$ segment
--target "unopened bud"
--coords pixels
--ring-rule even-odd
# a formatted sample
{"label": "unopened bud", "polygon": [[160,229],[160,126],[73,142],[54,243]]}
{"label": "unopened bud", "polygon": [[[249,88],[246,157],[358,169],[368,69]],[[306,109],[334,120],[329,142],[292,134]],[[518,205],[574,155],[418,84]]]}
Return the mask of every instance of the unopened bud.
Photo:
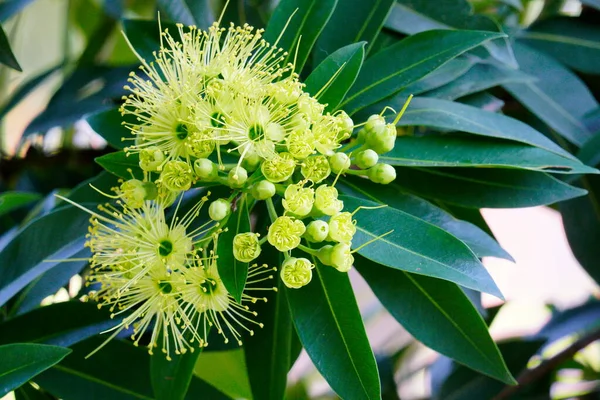
{"label": "unopened bud", "polygon": [[316,220],[309,223],[307,227],[306,231],[304,235],[305,239],[311,242],[319,243],[324,241],[327,237],[329,232],[329,227],[327,222],[320,220]]}
{"label": "unopened bud", "polygon": [[225,199],[218,199],[214,201],[209,205],[208,213],[210,218],[215,221],[220,221],[224,219],[230,212],[231,206],[230,202]]}
{"label": "unopened bud", "polygon": [[373,182],[381,184],[388,184],[395,180],[396,176],[396,170],[392,166],[388,164],[378,163],[373,167],[367,170],[367,175],[369,179]]}
{"label": "unopened bud", "polygon": [[350,158],[345,153],[339,152],[329,158],[329,161],[331,169],[335,174],[342,173],[350,168],[351,162]]}
{"label": "unopened bud", "polygon": [[239,188],[243,187],[248,178],[247,170],[242,167],[236,167],[229,171],[227,182],[231,188]]}
{"label": "unopened bud", "polygon": [[252,186],[251,191],[252,196],[257,200],[265,200],[274,196],[276,192],[276,188],[274,184],[267,180],[261,180]]}
{"label": "unopened bud", "polygon": [[194,171],[197,177],[202,181],[212,181],[216,179],[218,175],[218,167],[215,163],[208,159],[204,158],[199,158],[194,163]]}
{"label": "unopened bud", "polygon": [[355,160],[355,164],[361,169],[367,169],[372,167],[378,163],[379,157],[375,151],[371,149],[367,149],[360,152],[356,155]]}

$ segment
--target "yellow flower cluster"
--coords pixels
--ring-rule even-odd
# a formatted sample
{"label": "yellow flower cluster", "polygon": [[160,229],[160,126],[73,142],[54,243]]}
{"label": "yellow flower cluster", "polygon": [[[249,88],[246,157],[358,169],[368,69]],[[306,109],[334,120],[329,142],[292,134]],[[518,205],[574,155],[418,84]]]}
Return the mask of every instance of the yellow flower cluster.
{"label": "yellow flower cluster", "polygon": [[[230,337],[241,344],[242,331],[252,332],[251,325],[260,325],[247,304],[262,300],[247,293],[253,290],[275,290],[260,285],[272,277],[273,268],[251,264],[241,302],[236,302],[219,276],[217,246],[235,207],[265,201],[271,222],[266,233],[237,231],[231,243],[232,255],[241,263],[254,263],[266,242],[284,254],[279,276],[288,288],[298,289],[310,283],[315,260],[346,273],[353,265],[351,242],[356,231],[354,213],[346,212],[334,184],[342,173],[359,175],[384,184],[394,180],[395,172],[391,166],[378,163],[378,155],[393,149],[396,137],[395,124],[386,124],[382,116],[372,116],[354,138],[355,123],[345,112],[325,113],[325,105],[306,92],[291,64],[281,65],[288,53],[262,39],[262,31],[247,26],[223,28],[216,23],[206,31],[179,25],[176,33],[161,32],[161,47],[150,62],[142,59],[141,73],[131,73],[121,112],[131,122],[123,123],[134,134],[125,150],[129,156],[138,157],[144,180],[130,179],[114,189],[117,206],[103,205],[97,213],[83,208],[92,214],[88,245],[92,251],[92,270],[87,283],[93,288],[89,297],[122,319],[113,336],[128,328],[136,345],[147,336],[149,352],[160,345],[167,358],[207,344],[207,333],[212,326],[228,341]],[[208,209],[209,222],[199,222],[201,208],[209,199],[204,197],[181,217],[177,215],[184,192],[206,184],[226,186],[231,189],[230,197],[211,200]],[[176,203],[175,215],[167,219],[167,208]],[[306,253],[307,257],[292,255],[292,251]],[[279,213],[274,199],[281,197]]]}

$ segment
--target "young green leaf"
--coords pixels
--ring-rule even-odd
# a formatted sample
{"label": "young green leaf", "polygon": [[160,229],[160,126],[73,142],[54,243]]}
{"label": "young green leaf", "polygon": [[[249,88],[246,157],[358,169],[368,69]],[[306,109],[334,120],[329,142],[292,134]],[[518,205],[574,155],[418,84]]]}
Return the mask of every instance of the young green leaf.
{"label": "young green leaf", "polygon": [[135,137],[130,133],[132,132],[121,123],[131,115],[122,116],[117,107],[112,109],[92,114],[85,118],[92,129],[101,136],[112,146],[116,149],[120,150],[129,145],[132,144]]}
{"label": "young green leaf", "polygon": [[512,168],[565,174],[600,173],[599,171],[571,158],[565,158],[556,154],[543,149],[513,142],[473,136],[449,134],[451,135],[430,135],[422,137],[399,137],[393,150],[381,156],[379,161],[398,166],[431,167],[463,167]]}
{"label": "young green leaf", "polygon": [[587,191],[569,185],[545,173],[522,170],[455,168],[449,169],[427,168],[403,168],[397,168],[397,178],[395,182],[404,189],[424,197],[438,200],[463,207],[480,208],[513,208],[546,205],[585,195]]}
{"label": "young green leaf", "polygon": [[180,23],[187,25],[195,25],[202,29],[206,29],[211,25],[214,20],[209,2],[208,0],[158,0],[158,8],[165,13],[173,22]]}
{"label": "young green leaf", "polygon": [[[468,288],[487,293],[502,298],[502,294],[487,271],[472,251],[461,241],[452,235],[436,226],[392,207],[382,207],[375,209],[359,211],[363,217],[357,218],[356,231],[351,247],[358,249],[358,253],[371,260],[392,268],[447,280]],[[340,196],[346,209],[355,210],[361,207],[375,207],[380,205],[370,201],[348,196]],[[362,248],[361,246],[375,238],[380,238]]]}
{"label": "young green leaf", "polygon": [[108,172],[126,180],[134,178],[139,179],[143,179],[144,175],[143,172],[139,166],[139,154],[136,153],[128,155],[123,151],[118,151],[95,158],[95,162],[104,168]]}
{"label": "young green leaf", "polygon": [[[157,400],[181,400],[185,399],[191,382],[196,361],[201,353],[201,349],[191,352],[189,351],[183,354],[175,355],[172,360],[168,360],[159,352],[150,359],[150,373],[152,388],[155,396]],[[165,340],[171,340],[170,337]]]}
{"label": "young green leaf", "polygon": [[314,96],[319,94],[318,99],[320,103],[327,104],[326,111],[334,111],[341,102],[354,83],[362,65],[365,52],[364,47],[366,42],[361,42],[348,45],[334,52],[318,65],[305,81],[306,86],[304,90]]}
{"label": "young green leaf", "polygon": [[[507,368],[497,347],[490,335],[484,321],[469,299],[457,285],[450,282],[385,267],[359,256],[355,261],[355,267],[365,279],[378,298],[395,319],[415,338],[427,346],[471,368],[508,384],[516,383]],[[441,336],[438,332],[445,332]]]}
{"label": "young green leaf", "polygon": [[0,216],[4,215],[24,206],[40,199],[41,197],[38,193],[16,192],[5,192],[0,194]]}
{"label": "young green leaf", "polygon": [[492,39],[503,37],[502,34],[488,32],[466,31],[432,30],[413,35],[383,50],[367,60],[347,98],[340,106],[350,115],[363,108],[398,92],[410,84],[417,81],[459,55]]}
{"label": "young green leaf", "polygon": [[245,349],[238,346],[237,348],[230,350],[214,352],[204,352],[199,356],[194,369],[194,376],[198,377],[205,381],[232,398],[237,399],[248,399],[252,398],[249,379],[245,362],[244,355]]}
{"label": "young green leaf", "polygon": [[377,368],[347,273],[341,273],[330,267],[317,263],[311,282],[300,289],[285,289],[291,313],[299,338],[317,369],[337,394],[342,398],[361,399],[380,399],[381,393]]}
{"label": "young green leaf", "polygon": [[295,71],[300,73],[305,64],[316,41],[336,7],[337,0],[282,0],[271,16],[264,35],[266,41],[283,49],[288,52],[283,64],[293,61]]}
{"label": "young green leaf", "polygon": [[55,346],[27,343],[18,343],[0,346],[0,379],[0,396],[4,396],[9,392],[17,388],[53,365],[59,362],[72,351],[69,349]]}

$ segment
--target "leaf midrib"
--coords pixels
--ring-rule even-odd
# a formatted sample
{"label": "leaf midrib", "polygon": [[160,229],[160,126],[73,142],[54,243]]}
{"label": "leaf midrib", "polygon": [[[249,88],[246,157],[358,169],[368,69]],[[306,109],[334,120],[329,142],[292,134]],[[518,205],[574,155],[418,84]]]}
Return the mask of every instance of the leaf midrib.
{"label": "leaf midrib", "polygon": [[549,33],[532,31],[526,31],[520,36],[527,39],[538,40],[545,40],[551,42],[555,42],[590,48],[600,50],[600,42],[595,42],[590,40],[561,35],[553,33]]}

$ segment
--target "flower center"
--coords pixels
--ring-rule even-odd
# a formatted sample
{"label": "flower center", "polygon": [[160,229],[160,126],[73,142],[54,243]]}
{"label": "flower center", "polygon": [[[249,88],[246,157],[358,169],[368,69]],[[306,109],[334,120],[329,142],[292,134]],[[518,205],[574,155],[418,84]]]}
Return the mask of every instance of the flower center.
{"label": "flower center", "polygon": [[224,126],[225,124],[225,119],[224,115],[218,112],[216,112],[211,115],[211,125],[216,128],[220,128]]}
{"label": "flower center", "polygon": [[172,253],[173,249],[173,244],[170,240],[166,239],[160,242],[158,251],[161,256],[165,257]]}
{"label": "flower center", "polygon": [[171,284],[168,282],[162,281],[157,283],[159,288],[162,293],[167,294],[171,293],[171,292],[173,288]]}
{"label": "flower center", "polygon": [[179,123],[176,127],[175,129],[176,137],[181,140],[183,140],[187,138],[188,134],[188,129],[187,125],[183,124],[184,123]]}
{"label": "flower center", "polygon": [[255,141],[260,139],[264,136],[265,132],[263,127],[259,124],[255,124],[249,128],[248,135],[250,140]]}
{"label": "flower center", "polygon": [[208,279],[199,284],[199,285],[202,291],[206,294],[212,295],[213,291],[215,288],[212,280],[211,280]]}

